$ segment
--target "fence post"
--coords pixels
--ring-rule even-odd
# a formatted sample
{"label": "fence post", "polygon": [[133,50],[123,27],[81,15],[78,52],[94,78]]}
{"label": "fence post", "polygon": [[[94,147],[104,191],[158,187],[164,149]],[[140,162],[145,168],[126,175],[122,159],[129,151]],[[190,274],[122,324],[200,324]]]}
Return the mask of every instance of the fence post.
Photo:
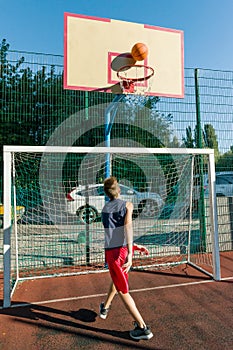
{"label": "fence post", "polygon": [[[205,210],[204,192],[203,175],[204,172],[203,167],[204,169],[203,162],[203,157],[204,156],[200,155],[200,193],[199,206],[198,210],[199,210],[200,225],[201,237],[201,246],[204,251],[206,251],[206,229]],[[197,145],[196,143],[197,148],[203,148],[203,144],[202,139],[203,141],[201,122],[200,104],[199,83],[198,79],[199,71],[198,69],[195,69],[195,88],[196,110],[196,119],[197,141]]]}

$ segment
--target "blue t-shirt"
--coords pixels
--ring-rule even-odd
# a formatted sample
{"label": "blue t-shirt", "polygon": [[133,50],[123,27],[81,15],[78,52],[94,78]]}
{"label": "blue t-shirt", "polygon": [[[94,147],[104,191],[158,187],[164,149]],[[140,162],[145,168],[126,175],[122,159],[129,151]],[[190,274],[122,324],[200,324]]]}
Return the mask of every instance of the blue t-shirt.
{"label": "blue t-shirt", "polygon": [[110,249],[118,247],[124,246],[126,245],[125,238],[124,225],[126,213],[127,212],[126,205],[126,201],[119,199],[113,199],[105,204],[102,211],[102,221],[105,231],[105,249]]}

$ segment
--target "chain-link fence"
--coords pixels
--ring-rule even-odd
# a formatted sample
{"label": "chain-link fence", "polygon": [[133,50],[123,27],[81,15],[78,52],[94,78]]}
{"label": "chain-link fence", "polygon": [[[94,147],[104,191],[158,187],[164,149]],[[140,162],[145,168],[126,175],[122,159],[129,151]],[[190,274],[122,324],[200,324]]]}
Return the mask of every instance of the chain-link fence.
{"label": "chain-link fence", "polygon": [[[148,97],[137,97],[126,96],[122,103],[121,113],[117,115],[112,126],[111,135],[112,140],[121,139],[121,146],[127,146],[132,141],[145,147],[162,147],[215,148],[215,162],[217,174],[216,183],[221,250],[232,250],[233,240],[232,200],[233,196],[233,122],[232,110],[233,102],[233,71],[216,71],[204,69],[196,69],[186,68],[185,73],[185,99]],[[75,91],[63,89],[63,56],[38,53],[34,53],[8,50],[7,46],[2,44],[0,55],[0,112],[1,128],[0,135],[1,145],[44,145],[93,146],[102,145],[105,139],[104,118],[105,111],[113,100],[113,95],[108,93],[96,92]],[[3,160],[1,155],[1,173],[0,180],[2,189],[2,178]],[[4,200],[1,193],[0,201]],[[149,109],[149,113],[144,112]],[[16,203],[22,205],[25,203]]]}

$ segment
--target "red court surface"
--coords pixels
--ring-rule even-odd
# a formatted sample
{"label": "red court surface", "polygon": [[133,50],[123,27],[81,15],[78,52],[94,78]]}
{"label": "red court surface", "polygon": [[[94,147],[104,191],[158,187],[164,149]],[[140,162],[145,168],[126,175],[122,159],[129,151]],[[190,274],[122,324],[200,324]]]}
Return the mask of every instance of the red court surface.
{"label": "red court surface", "polygon": [[[99,319],[98,312],[100,302],[104,300],[110,280],[108,272],[70,277],[40,279],[24,282],[19,284],[13,298],[12,308],[0,310],[0,350],[7,350],[13,349],[22,350],[51,350],[98,349],[106,350],[116,349],[191,350],[199,349],[214,350],[228,350],[233,349],[233,252],[221,253],[221,262],[222,282],[216,282],[191,267],[182,266],[161,272],[140,272],[132,271],[129,276],[131,293],[146,322],[151,326],[154,336],[151,340],[134,341],[129,336],[129,330],[133,328],[131,318],[125,309],[120,298],[116,296],[107,320]],[[24,306],[20,303],[31,303]]]}

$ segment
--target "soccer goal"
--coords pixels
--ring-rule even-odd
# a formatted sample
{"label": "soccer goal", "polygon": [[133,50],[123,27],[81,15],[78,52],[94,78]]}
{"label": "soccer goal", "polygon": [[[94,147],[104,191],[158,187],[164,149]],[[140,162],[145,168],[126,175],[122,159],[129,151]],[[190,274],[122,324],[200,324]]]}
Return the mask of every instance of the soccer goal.
{"label": "soccer goal", "polygon": [[[12,296],[19,281],[47,277],[63,276],[106,271],[104,260],[104,233],[100,218],[105,199],[103,184],[107,168],[111,175],[116,176],[120,184],[122,199],[132,202],[134,206],[133,219],[134,241],[147,247],[150,252],[150,256],[135,256],[134,269],[162,269],[171,268],[180,264],[189,264],[215,279],[220,280],[220,269],[215,191],[215,171],[213,150],[207,149],[157,148],[83,147],[56,147],[4,146],[4,233],[3,237],[4,283],[4,307],[10,306]],[[208,176],[208,186],[204,189],[202,176]],[[23,208],[21,216],[17,214],[17,208]]]}

